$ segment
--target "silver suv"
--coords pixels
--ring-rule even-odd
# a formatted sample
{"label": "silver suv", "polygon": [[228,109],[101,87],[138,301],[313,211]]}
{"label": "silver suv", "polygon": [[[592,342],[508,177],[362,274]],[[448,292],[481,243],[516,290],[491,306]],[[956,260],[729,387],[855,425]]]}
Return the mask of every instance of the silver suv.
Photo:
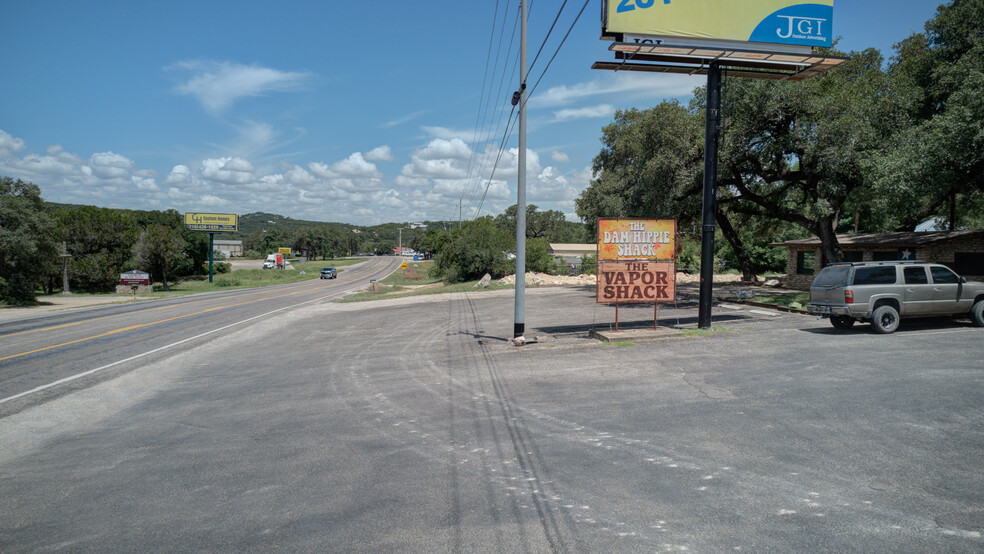
{"label": "silver suv", "polygon": [[808,313],[829,318],[835,328],[848,329],[858,321],[870,321],[875,332],[886,334],[894,332],[899,326],[900,317],[919,317],[968,315],[975,326],[984,326],[984,283],[967,281],[945,266],[919,261],[897,261],[893,262],[858,262],[829,264],[822,269],[811,285]]}

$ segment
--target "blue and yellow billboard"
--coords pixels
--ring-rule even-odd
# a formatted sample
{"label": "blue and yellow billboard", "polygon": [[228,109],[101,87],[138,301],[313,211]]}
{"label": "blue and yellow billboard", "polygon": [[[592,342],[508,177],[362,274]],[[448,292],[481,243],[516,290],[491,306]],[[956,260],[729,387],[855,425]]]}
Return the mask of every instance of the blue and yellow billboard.
{"label": "blue and yellow billboard", "polygon": [[792,0],[605,0],[603,15],[603,35],[622,34],[677,38],[721,40],[819,47],[831,45],[832,31],[833,0],[815,0],[809,3]]}

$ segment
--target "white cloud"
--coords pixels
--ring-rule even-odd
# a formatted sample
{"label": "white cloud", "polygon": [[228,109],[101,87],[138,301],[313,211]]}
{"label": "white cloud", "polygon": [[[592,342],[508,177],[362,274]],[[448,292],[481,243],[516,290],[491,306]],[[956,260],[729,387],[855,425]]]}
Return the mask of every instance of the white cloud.
{"label": "white cloud", "polygon": [[431,140],[425,148],[415,151],[413,155],[414,158],[426,160],[434,160],[447,158],[460,159],[467,159],[471,157],[472,151],[461,139],[455,138],[448,140],[438,138]]}
{"label": "white cloud", "polygon": [[251,163],[244,159],[236,157],[225,157],[221,158],[209,159],[202,160],[200,168],[201,175],[207,179],[228,184],[241,184],[246,183],[254,179],[255,168]]}
{"label": "white cloud", "polygon": [[361,153],[357,152],[350,155],[347,159],[337,162],[332,165],[332,170],[341,176],[350,177],[381,177],[381,173],[377,170],[375,165],[365,160]]}
{"label": "white cloud", "polygon": [[385,145],[374,148],[365,154],[365,158],[370,161],[387,162],[395,161],[396,158],[392,155],[391,149],[388,145]]}
{"label": "white cloud", "polygon": [[427,111],[419,110],[402,117],[389,121],[383,124],[382,127],[387,128],[391,128],[408,122],[426,113]]}
{"label": "white cloud", "polygon": [[22,139],[14,137],[0,129],[0,155],[7,156],[13,156],[26,148],[26,144]]}
{"label": "white cloud", "polygon": [[89,164],[93,174],[102,179],[115,179],[128,177],[135,164],[133,161],[126,157],[112,152],[95,153],[90,157]]}
{"label": "white cloud", "polygon": [[615,110],[614,106],[607,104],[602,105],[587,107],[566,109],[562,109],[554,112],[554,121],[569,121],[578,119],[593,118],[606,118],[612,116]]}
{"label": "white cloud", "polygon": [[261,96],[269,92],[298,90],[312,75],[307,72],[299,72],[285,71],[253,65],[245,65],[229,62],[199,60],[178,62],[169,68],[188,71],[193,74],[188,81],[174,88],[178,94],[195,96],[207,112],[218,113],[226,109],[241,98]]}
{"label": "white cloud", "polygon": [[402,171],[404,176],[410,177],[417,176],[422,176],[430,178],[442,178],[446,179],[466,177],[466,170],[451,159],[425,159],[415,158],[411,164],[405,165]]}
{"label": "white cloud", "polygon": [[474,131],[468,131],[456,130],[438,126],[425,126],[421,128],[430,135],[436,138],[445,140],[460,139],[467,139],[474,135]]}
{"label": "white cloud", "polygon": [[322,162],[312,162],[308,164],[309,169],[317,176],[325,179],[348,178],[360,178],[377,179],[382,176],[374,164],[367,161],[361,153],[357,152],[350,155],[347,159],[336,162],[330,166]]}
{"label": "white cloud", "polygon": [[171,171],[165,179],[165,182],[169,184],[177,184],[190,183],[192,179],[190,168],[182,163],[173,167]]}
{"label": "white cloud", "polygon": [[697,76],[665,74],[656,75],[640,73],[618,72],[612,74],[606,74],[591,81],[570,86],[564,85],[553,87],[531,98],[531,107],[537,108],[563,106],[597,96],[605,96],[607,101],[615,97],[639,99],[646,98],[681,97],[690,95],[695,88],[705,83],[705,78]]}
{"label": "white cloud", "polygon": [[557,163],[566,163],[570,162],[570,158],[566,153],[555,150],[551,151],[551,160]]}

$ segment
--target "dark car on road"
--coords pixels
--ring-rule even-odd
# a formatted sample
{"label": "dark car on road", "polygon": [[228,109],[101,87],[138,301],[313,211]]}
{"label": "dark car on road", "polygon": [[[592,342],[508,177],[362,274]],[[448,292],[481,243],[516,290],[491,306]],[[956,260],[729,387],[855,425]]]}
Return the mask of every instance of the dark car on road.
{"label": "dark car on road", "polygon": [[321,270],[320,277],[322,279],[333,279],[337,277],[337,270],[333,267],[326,267]]}
{"label": "dark car on road", "polygon": [[967,280],[943,265],[918,261],[897,261],[893,262],[856,262],[831,264],[823,268],[811,284],[808,312],[829,319],[834,327],[840,329],[850,328],[857,321],[870,322],[875,331],[882,334],[894,332],[899,326],[900,318],[940,316],[969,316],[975,326],[984,326],[984,284]]}

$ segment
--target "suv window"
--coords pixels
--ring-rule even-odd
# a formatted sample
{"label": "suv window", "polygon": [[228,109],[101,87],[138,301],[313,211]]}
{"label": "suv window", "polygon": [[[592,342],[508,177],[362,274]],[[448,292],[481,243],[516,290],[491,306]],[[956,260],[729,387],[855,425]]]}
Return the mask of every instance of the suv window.
{"label": "suv window", "polygon": [[823,268],[815,278],[812,285],[818,287],[830,287],[843,286],[846,282],[850,266],[830,266]]}
{"label": "suv window", "polygon": [[862,267],[856,268],[853,284],[859,285],[895,284],[896,280],[896,270],[893,264],[888,266]]}
{"label": "suv window", "polygon": [[948,269],[948,268],[940,266],[934,266],[930,267],[933,278],[933,282],[938,284],[957,283],[959,282],[958,276]]}
{"label": "suv window", "polygon": [[906,284],[928,284],[928,278],[924,267],[906,267],[904,270],[904,280]]}

